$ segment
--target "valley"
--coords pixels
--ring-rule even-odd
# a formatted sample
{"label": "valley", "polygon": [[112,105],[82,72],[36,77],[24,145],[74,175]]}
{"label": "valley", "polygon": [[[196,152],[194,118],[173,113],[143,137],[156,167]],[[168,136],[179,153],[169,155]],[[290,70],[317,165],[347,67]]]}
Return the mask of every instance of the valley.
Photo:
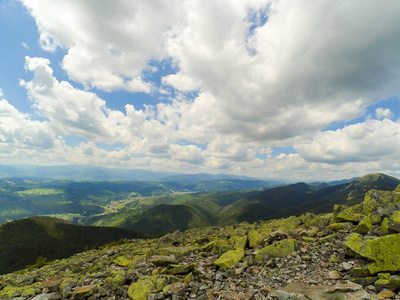
{"label": "valley", "polygon": [[[14,268],[6,259],[14,257],[11,253],[22,253],[27,244],[34,250],[36,240],[41,241],[36,251],[31,251],[29,255],[21,255],[27,259],[15,265],[15,268],[34,263],[40,257],[45,257],[50,259],[61,258],[83,250],[84,246],[91,248],[104,243],[132,237],[153,238],[174,232],[183,232],[187,230],[215,226],[233,226],[245,222],[250,223],[311,213],[317,214],[331,212],[335,205],[351,206],[362,202],[367,191],[374,189],[392,192],[400,183],[399,179],[382,174],[373,173],[356,179],[334,183],[307,183],[284,184],[270,183],[257,180],[243,179],[219,179],[197,182],[193,178],[185,182],[131,181],[97,182],[78,182],[66,180],[40,180],[17,178],[0,179],[0,221],[5,224],[0,226],[0,247],[3,253],[10,253],[4,256],[3,273]],[[7,232],[18,232],[15,246],[7,235],[2,236],[2,231]],[[83,243],[74,240],[75,231],[86,237]],[[195,188],[201,185],[216,190],[196,192]],[[20,233],[31,232],[27,226],[37,228],[35,234],[25,235]],[[107,233],[107,229],[120,232],[113,237]],[[64,249],[63,244],[74,245],[70,250]],[[98,239],[102,236],[109,237],[105,239]],[[228,185],[232,190],[226,190]]]}

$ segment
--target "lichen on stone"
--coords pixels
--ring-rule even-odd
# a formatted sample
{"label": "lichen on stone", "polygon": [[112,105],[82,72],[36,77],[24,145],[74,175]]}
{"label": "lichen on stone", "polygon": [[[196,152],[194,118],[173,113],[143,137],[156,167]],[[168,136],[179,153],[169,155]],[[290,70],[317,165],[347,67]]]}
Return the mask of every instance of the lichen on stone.
{"label": "lichen on stone", "polygon": [[297,247],[297,243],[295,240],[291,239],[287,239],[285,240],[279,241],[264,248],[258,251],[255,257],[255,260],[262,261],[264,260],[267,255],[270,257],[284,257],[289,255],[295,251]]}
{"label": "lichen on stone", "polygon": [[230,250],[221,255],[221,256],[218,260],[214,262],[215,265],[220,267],[220,269],[224,271],[231,268],[231,267],[235,265],[239,262],[243,260],[245,256],[244,251],[243,249],[238,249],[234,250]]}
{"label": "lichen on stone", "polygon": [[374,238],[365,237],[357,233],[353,233],[348,236],[348,237],[345,243],[350,249],[364,257],[371,259],[373,259],[373,255],[371,249],[371,242]]}
{"label": "lichen on stone", "polygon": [[372,221],[370,217],[369,216],[365,216],[360,222],[357,226],[354,231],[357,233],[361,234],[365,234],[372,230]]}
{"label": "lichen on stone", "polygon": [[128,295],[130,299],[137,300],[147,300],[150,294],[160,292],[166,286],[168,282],[166,278],[161,276],[153,276],[145,276],[141,278],[136,282],[131,284],[128,290]]}

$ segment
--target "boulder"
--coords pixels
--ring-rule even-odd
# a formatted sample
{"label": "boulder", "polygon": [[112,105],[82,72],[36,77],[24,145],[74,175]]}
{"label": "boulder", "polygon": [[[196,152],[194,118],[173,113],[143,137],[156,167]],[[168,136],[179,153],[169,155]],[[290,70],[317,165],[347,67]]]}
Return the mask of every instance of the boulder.
{"label": "boulder", "polygon": [[315,226],[318,227],[326,226],[325,225],[327,222],[320,217],[312,213],[307,213],[299,217],[301,221],[302,221],[304,226],[309,227]]}
{"label": "boulder", "polygon": [[365,215],[360,213],[356,213],[352,212],[351,208],[349,209],[347,209],[339,213],[336,218],[340,222],[353,222],[357,223],[361,221],[365,216]]}
{"label": "boulder", "polygon": [[214,245],[213,246],[212,251],[216,253],[224,253],[229,250],[231,250],[233,249],[233,245],[229,242],[229,240],[222,238],[218,238],[218,239],[214,241]]}
{"label": "boulder", "polygon": [[128,290],[128,295],[130,299],[139,300],[147,300],[150,294],[159,293],[167,284],[167,280],[165,277],[157,276],[145,276],[141,278],[136,282],[131,284]]}
{"label": "boulder", "polygon": [[345,230],[351,229],[353,227],[353,223],[351,222],[342,222],[340,223],[335,223],[328,225],[328,227],[329,229],[334,231]]}
{"label": "boulder", "polygon": [[194,270],[194,269],[197,265],[197,263],[193,263],[191,264],[187,264],[173,265],[169,265],[169,267],[168,274],[172,275],[181,274],[185,274],[189,273]]}
{"label": "boulder", "polygon": [[399,233],[400,231],[400,211],[395,211],[391,217],[389,218],[385,218],[385,224],[382,224],[382,230],[384,234],[393,233]]}
{"label": "boulder", "polygon": [[400,234],[394,234],[388,235],[378,238],[364,237],[357,233],[353,233],[346,239],[346,245],[352,250],[362,256],[374,261],[374,263],[368,266],[368,271],[372,274],[384,271],[400,271]]}
{"label": "boulder", "polygon": [[386,207],[393,206],[396,202],[394,196],[393,198],[392,192],[386,191],[370,190],[372,191],[367,192],[365,196],[364,200],[361,205],[362,205],[362,209],[364,214],[369,214],[377,212],[379,207]]}
{"label": "boulder", "polygon": [[323,237],[319,239],[319,243],[322,244],[329,242],[332,242],[335,238],[335,234],[331,234],[333,235],[330,235]]}
{"label": "boulder", "polygon": [[154,264],[158,266],[167,266],[171,264],[177,264],[178,262],[175,256],[173,255],[165,256],[167,255],[154,255],[150,261]]}
{"label": "boulder", "polygon": [[381,224],[381,226],[382,234],[385,235],[389,234],[389,219],[385,217]]}
{"label": "boulder", "polygon": [[218,260],[214,262],[215,265],[220,267],[220,269],[224,271],[229,269],[233,266],[237,264],[239,262],[244,259],[245,254],[243,249],[238,249],[236,250],[230,250],[223,254],[221,256]]}
{"label": "boulder", "polygon": [[54,292],[59,290],[60,286],[60,285],[65,278],[63,277],[50,277],[48,278],[40,284],[40,288],[43,289],[43,288],[47,288],[49,292]]}
{"label": "boulder", "polygon": [[289,239],[285,240],[279,241],[264,248],[258,251],[255,257],[255,260],[262,261],[264,260],[266,256],[271,257],[285,257],[291,254],[296,250],[297,246],[297,244],[295,240],[291,239]]}
{"label": "boulder", "polygon": [[361,220],[357,226],[354,231],[357,233],[361,234],[365,234],[372,230],[372,222],[371,217],[367,216]]}
{"label": "boulder", "polygon": [[383,271],[400,271],[400,234],[393,234],[382,237],[369,241],[372,258],[376,262],[369,266],[369,271],[373,274]]}
{"label": "boulder", "polygon": [[264,236],[259,233],[259,232],[255,230],[252,230],[248,233],[248,237],[249,247],[254,248],[258,247],[256,246],[261,246],[264,244],[263,239],[264,241]]}
{"label": "boulder", "polygon": [[75,291],[74,291],[72,295],[72,299],[84,299],[88,297],[93,294],[96,288],[96,285],[87,285],[79,288]]}
{"label": "boulder", "polygon": [[233,244],[233,248],[236,249],[245,249],[246,245],[247,245],[248,241],[247,235],[243,235],[245,236],[232,236],[230,239],[231,243]]}
{"label": "boulder", "polygon": [[400,276],[396,275],[391,275],[388,273],[381,273],[379,274],[378,275],[379,279],[374,283],[375,287],[379,290],[385,289],[398,290],[400,287]]}
{"label": "boulder", "polygon": [[373,238],[367,237],[365,237],[357,233],[353,233],[348,236],[348,237],[345,243],[352,250],[362,256],[371,259],[373,259],[373,257],[370,245]]}

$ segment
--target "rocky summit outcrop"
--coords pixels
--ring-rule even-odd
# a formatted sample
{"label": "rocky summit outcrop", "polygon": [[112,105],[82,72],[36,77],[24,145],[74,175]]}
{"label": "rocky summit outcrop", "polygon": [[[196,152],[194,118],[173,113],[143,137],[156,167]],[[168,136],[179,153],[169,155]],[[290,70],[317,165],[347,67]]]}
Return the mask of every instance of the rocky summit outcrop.
{"label": "rocky summit outcrop", "polygon": [[224,299],[230,300],[271,299],[400,299],[400,187],[392,192],[371,191],[366,194],[364,203],[351,207],[336,206],[331,214],[318,215],[308,214],[289,218],[251,224],[245,223],[227,227],[212,227],[172,233],[153,240],[129,240],[106,246],[99,250],[87,251],[62,260],[57,260],[41,266],[32,267],[25,270],[0,276],[0,299],[135,299],[139,300]]}

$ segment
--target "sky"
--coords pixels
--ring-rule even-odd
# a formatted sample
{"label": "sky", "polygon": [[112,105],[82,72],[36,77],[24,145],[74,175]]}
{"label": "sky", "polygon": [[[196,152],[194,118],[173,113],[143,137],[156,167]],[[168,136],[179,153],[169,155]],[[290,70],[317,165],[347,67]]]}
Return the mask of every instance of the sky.
{"label": "sky", "polygon": [[393,0],[384,1],[266,0],[148,0],[0,0],[0,164],[61,165],[91,165],[112,168],[126,168],[185,173],[227,173],[262,178],[283,178],[301,180],[335,180],[377,172],[400,177],[400,2]]}

